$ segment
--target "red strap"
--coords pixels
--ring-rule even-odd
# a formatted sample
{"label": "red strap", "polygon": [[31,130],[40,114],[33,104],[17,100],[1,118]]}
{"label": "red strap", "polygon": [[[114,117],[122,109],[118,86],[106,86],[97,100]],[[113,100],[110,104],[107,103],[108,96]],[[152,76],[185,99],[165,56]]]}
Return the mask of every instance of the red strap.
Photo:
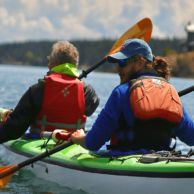
{"label": "red strap", "polygon": [[1,122],[0,120],[0,123],[4,122],[8,117],[10,113],[11,112],[7,113],[7,114]]}
{"label": "red strap", "polygon": [[72,138],[68,138],[67,141],[70,141],[71,139]]}

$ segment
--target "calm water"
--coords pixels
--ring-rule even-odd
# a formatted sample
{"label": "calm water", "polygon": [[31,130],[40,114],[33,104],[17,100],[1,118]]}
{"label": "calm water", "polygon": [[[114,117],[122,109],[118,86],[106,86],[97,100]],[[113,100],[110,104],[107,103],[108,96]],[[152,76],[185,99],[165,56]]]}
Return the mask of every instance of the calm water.
{"label": "calm water", "polygon": [[[44,76],[48,70],[46,67],[29,67],[6,65],[0,65],[0,107],[2,107],[10,109],[14,108],[21,97],[30,86],[36,83],[38,79]],[[23,193],[28,194],[57,194],[62,193],[79,194],[86,193],[82,191],[73,190],[70,188],[60,186],[54,183],[49,182],[36,177],[29,171],[25,170],[21,170],[13,176],[10,182],[4,189],[0,189],[0,193],[9,194],[7,193],[19,194]],[[86,130],[90,130],[94,122],[101,110],[104,106],[113,88],[119,84],[119,77],[117,74],[105,73],[101,73],[91,72],[86,79],[85,77],[83,80],[92,85],[98,94],[100,99],[100,104],[97,109],[92,116],[87,119]],[[194,92],[181,97],[182,103],[186,109],[190,117],[194,120]],[[182,90],[193,85],[194,85],[194,79],[173,78],[172,77],[170,81],[178,91]],[[189,151],[190,147],[179,141],[178,140],[177,150],[182,150],[184,154]],[[0,163],[2,165],[6,165],[1,163]]]}

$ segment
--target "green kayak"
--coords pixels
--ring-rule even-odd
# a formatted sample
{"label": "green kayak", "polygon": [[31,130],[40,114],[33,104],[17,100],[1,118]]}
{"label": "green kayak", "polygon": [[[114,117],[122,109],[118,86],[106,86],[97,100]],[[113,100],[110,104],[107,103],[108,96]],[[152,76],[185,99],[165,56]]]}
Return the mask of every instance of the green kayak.
{"label": "green kayak", "polygon": [[[194,159],[181,157],[176,154],[163,153],[141,154],[122,156],[117,156],[105,155],[94,152],[88,151],[77,145],[72,145],[39,161],[30,166],[24,167],[29,169],[38,177],[75,189],[81,189],[88,193],[130,193],[156,193],[193,193],[194,169]],[[51,139],[45,147],[45,140],[32,140],[20,139],[4,143],[3,145],[5,149],[1,154],[1,159],[11,165],[19,163],[39,154],[43,153],[47,150],[50,150],[56,144]]]}

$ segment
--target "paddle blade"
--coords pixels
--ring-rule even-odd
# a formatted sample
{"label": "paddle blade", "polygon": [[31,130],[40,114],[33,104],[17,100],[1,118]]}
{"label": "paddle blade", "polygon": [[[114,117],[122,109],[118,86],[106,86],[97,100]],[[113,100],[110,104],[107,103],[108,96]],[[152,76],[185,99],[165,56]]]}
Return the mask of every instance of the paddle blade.
{"label": "paddle blade", "polygon": [[1,179],[0,180],[0,188],[4,188],[9,182],[13,174],[9,175]]}
{"label": "paddle blade", "polygon": [[16,164],[17,165],[10,166],[6,167],[8,166],[1,166],[0,169],[0,187],[2,188],[6,186],[9,182],[12,176],[18,169],[18,165]]}
{"label": "paddle blade", "polygon": [[146,42],[148,42],[150,40],[152,32],[152,23],[150,19],[148,18],[144,18],[133,26],[122,35],[115,43],[108,54],[105,56],[116,53],[120,48],[120,47],[124,42],[125,41],[132,38],[136,38],[144,40]]}

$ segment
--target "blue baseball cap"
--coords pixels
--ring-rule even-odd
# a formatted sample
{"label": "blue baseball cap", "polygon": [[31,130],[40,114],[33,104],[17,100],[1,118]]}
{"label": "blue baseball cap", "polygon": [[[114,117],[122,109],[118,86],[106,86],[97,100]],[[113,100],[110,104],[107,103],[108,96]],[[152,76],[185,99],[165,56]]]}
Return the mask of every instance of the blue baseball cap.
{"label": "blue baseball cap", "polygon": [[119,61],[117,60],[122,60],[127,59],[135,55],[140,55],[144,58],[147,59],[152,62],[153,61],[153,57],[151,48],[149,46],[145,41],[139,39],[133,38],[135,39],[130,39],[125,41],[118,52],[111,55],[107,56],[107,61],[111,63],[115,63]]}

